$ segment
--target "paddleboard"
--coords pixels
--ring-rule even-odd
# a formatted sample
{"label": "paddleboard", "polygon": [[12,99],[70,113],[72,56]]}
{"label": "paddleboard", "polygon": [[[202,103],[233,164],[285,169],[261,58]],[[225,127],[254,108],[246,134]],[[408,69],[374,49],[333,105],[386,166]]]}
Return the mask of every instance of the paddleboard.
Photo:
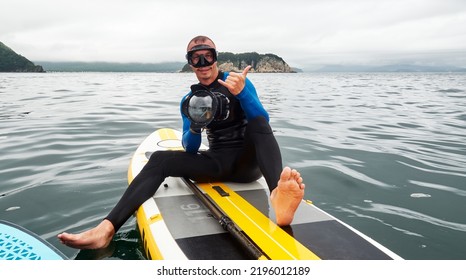
{"label": "paddleboard", "polygon": [[[398,255],[367,236],[315,206],[312,202],[303,200],[299,206],[292,224],[285,227],[276,226],[273,210],[270,205],[269,192],[264,177],[251,183],[216,182],[204,183],[197,183],[187,179],[169,177],[162,184],[155,194],[142,205],[135,214],[146,254],[149,259],[172,259],[176,260],[189,259],[250,259],[251,255],[246,252],[244,244],[239,244],[235,235],[241,235],[242,243],[247,243],[246,247],[253,246],[260,251],[260,259],[271,259],[275,260],[330,259],[338,260],[345,259],[357,260],[401,259]],[[162,150],[183,150],[181,143],[182,132],[164,127],[152,133],[139,145],[132,158],[128,170],[128,182],[130,183],[147,162],[152,152]],[[234,232],[226,229],[224,219],[232,220]],[[221,218],[213,214],[211,205],[221,213]],[[200,149],[208,149],[204,144]]]}
{"label": "paddleboard", "polygon": [[68,258],[56,248],[36,234],[16,224],[6,221],[0,220],[0,260],[63,260]]}

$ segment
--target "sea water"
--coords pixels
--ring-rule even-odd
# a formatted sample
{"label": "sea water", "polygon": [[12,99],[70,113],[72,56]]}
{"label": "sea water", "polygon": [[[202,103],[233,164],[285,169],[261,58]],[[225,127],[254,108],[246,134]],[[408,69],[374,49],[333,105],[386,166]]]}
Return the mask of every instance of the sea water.
{"label": "sea water", "polygon": [[[299,73],[295,74],[248,74],[270,116],[270,122],[281,148],[284,164],[299,170],[306,184],[306,197],[319,207],[374,239],[406,259],[466,259],[466,135],[466,74],[458,73]],[[145,259],[134,217],[118,232],[108,250],[93,251],[68,248],[58,242],[56,235],[62,231],[79,232],[97,225],[113,207],[127,187],[127,170],[130,158],[141,141],[155,129],[163,127],[181,128],[179,102],[196,80],[193,74],[169,73],[0,73],[0,218],[19,224],[40,235],[73,259]]]}

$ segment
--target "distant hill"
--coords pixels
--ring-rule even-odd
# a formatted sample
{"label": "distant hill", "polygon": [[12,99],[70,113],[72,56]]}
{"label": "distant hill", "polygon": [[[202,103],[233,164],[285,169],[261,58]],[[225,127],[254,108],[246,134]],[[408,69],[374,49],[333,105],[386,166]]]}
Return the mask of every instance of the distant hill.
{"label": "distant hill", "polygon": [[[156,72],[167,73],[180,72],[191,72],[190,67],[184,62],[147,63],[125,63],[103,62],[75,62],[65,61],[61,62],[39,61],[37,63],[41,64],[46,71],[51,72]],[[248,65],[253,65],[251,72],[268,73],[292,73],[302,71],[299,69],[293,69],[279,56],[272,54],[244,53],[238,54],[226,53],[219,53],[218,60],[219,69],[223,71],[239,71]]]}
{"label": "distant hill", "polygon": [[392,64],[394,65],[374,66],[352,65],[327,65],[320,68],[312,72],[466,72],[466,68],[463,68],[451,66],[424,66],[420,65],[400,64]]}
{"label": "distant hill", "polygon": [[[247,66],[251,64],[252,68],[250,72],[263,73],[291,73],[295,72],[282,58],[274,54],[259,54],[255,52],[244,53],[236,54],[228,52],[220,52],[218,55],[218,66],[220,70],[225,71],[234,71],[239,72]],[[184,72],[190,72],[192,71],[188,64],[186,64],[181,71]]]}
{"label": "distant hill", "polygon": [[0,72],[44,72],[44,70],[39,64],[37,66],[26,58],[20,55],[15,52],[10,48],[1,42],[0,43]]}
{"label": "distant hill", "polygon": [[182,62],[153,63],[123,63],[101,62],[53,62],[41,61],[37,63],[39,63],[43,66],[46,71],[65,72],[179,72],[185,63]]}

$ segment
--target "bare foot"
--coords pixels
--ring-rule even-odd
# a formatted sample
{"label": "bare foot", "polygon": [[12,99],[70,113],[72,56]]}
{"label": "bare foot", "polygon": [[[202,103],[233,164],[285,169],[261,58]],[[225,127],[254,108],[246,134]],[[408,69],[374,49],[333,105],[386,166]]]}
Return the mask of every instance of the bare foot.
{"label": "bare foot", "polygon": [[61,243],[70,247],[81,249],[98,249],[107,247],[110,243],[115,232],[113,224],[107,220],[103,220],[98,226],[82,233],[76,234],[63,233],[58,235]]}
{"label": "bare foot", "polygon": [[291,224],[295,213],[300,203],[304,196],[304,190],[305,186],[299,172],[295,170],[291,170],[289,167],[285,167],[282,172],[276,188],[272,191],[271,196],[271,202],[276,214],[276,218],[278,226],[285,226]]}

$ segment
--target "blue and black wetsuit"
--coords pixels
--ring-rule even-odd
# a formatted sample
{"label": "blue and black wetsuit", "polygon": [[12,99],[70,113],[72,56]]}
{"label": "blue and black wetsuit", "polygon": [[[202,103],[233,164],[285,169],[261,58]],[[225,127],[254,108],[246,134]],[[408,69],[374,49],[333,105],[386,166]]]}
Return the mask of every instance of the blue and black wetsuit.
{"label": "blue and black wetsuit", "polygon": [[[193,133],[190,129],[190,120],[181,112],[183,123],[183,137],[182,142],[186,152],[180,151],[156,151],[142,170],[134,179],[116,206],[107,217],[117,231],[136,210],[145,201],[155,193],[166,177],[187,177],[196,181],[218,181],[249,182],[259,179],[263,175],[271,191],[276,187],[282,168],[281,154],[269,123],[269,116],[259,100],[256,90],[250,80],[246,78],[246,84],[242,92],[236,96],[230,93],[226,88],[216,81],[207,87],[210,91],[223,93],[230,101],[229,105],[230,113],[227,119],[211,122],[206,128],[209,149],[205,151],[199,151],[202,139],[201,133]],[[224,80],[228,77],[228,73],[219,72],[218,78]]]}

